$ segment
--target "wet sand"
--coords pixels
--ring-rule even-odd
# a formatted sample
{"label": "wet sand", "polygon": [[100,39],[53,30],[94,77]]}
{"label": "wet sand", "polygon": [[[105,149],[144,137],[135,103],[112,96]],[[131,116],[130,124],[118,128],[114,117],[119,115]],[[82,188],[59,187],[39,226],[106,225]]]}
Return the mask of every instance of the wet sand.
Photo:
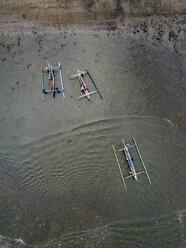
{"label": "wet sand", "polygon": [[166,15],[168,16],[172,15],[176,16],[186,14],[186,6],[185,1],[181,0],[155,0],[157,1],[149,0],[108,0],[110,1],[100,0],[95,1],[93,0],[49,0],[51,1],[41,0],[38,1],[34,0],[1,0],[0,23],[4,24],[4,27],[12,26],[27,28],[25,21],[29,21],[34,27],[38,24],[46,27],[53,26],[60,28],[60,25],[78,24],[83,23],[89,24],[102,23],[106,20],[112,23],[113,22],[127,18],[134,17],[141,17]]}
{"label": "wet sand", "polygon": [[[30,98],[25,106],[38,105],[40,97],[41,77],[39,70],[41,65],[46,65],[47,61],[56,66],[61,60],[64,77],[67,98],[64,103],[59,96],[56,101],[60,101],[73,115],[77,116],[82,112],[86,105],[92,104],[94,109],[100,106],[99,113],[99,117],[109,110],[110,106],[116,106],[118,115],[121,111],[125,115],[130,115],[137,114],[150,116],[151,115],[169,120],[177,127],[183,128],[185,120],[184,117],[184,93],[185,73],[184,69],[185,61],[185,33],[184,18],[183,16],[178,19],[172,18],[167,19],[163,17],[160,19],[154,18],[128,20],[124,21],[119,24],[116,23],[112,24],[107,22],[103,25],[97,25],[89,26],[83,25],[79,27],[72,25],[64,27],[60,30],[51,26],[47,32],[41,31],[41,27],[36,28],[26,32],[3,32],[1,34],[1,67],[4,73],[1,75],[2,79],[7,82],[3,88],[11,92],[11,98],[6,100],[11,102],[18,97],[19,91],[25,89],[26,93]],[[73,92],[70,86],[67,74],[67,70],[72,74],[76,73],[77,67],[84,69],[86,66],[97,83],[104,97],[104,101],[97,101],[100,98],[95,95],[96,101],[93,103],[80,104],[82,105],[80,110],[76,108],[74,99],[72,99]],[[117,95],[118,89],[123,91],[123,95]],[[45,102],[53,101],[48,95]],[[56,104],[58,111],[62,106]],[[95,115],[91,111],[90,116]],[[8,104],[3,104],[6,108]],[[58,86],[60,86],[58,77]],[[38,99],[34,102],[32,99]],[[121,109],[120,106],[126,106]],[[106,108],[104,111],[100,109]]]}
{"label": "wet sand", "polygon": [[[184,207],[185,155],[184,151],[185,121],[184,107],[185,103],[185,53],[186,49],[184,16],[177,17],[168,17],[134,18],[110,21],[106,20],[92,25],[61,25],[46,26],[26,20],[14,23],[1,24],[0,44],[1,89],[0,94],[1,103],[0,146],[0,181],[1,185],[0,212],[0,234],[5,237],[0,239],[2,245],[14,243],[15,247],[97,247],[135,247],[137,243],[147,247],[163,246],[167,247],[184,246],[184,223],[185,211]],[[124,192],[120,176],[114,160],[111,144],[119,148],[122,136],[129,142],[134,135],[139,144],[153,184],[149,185],[143,176],[137,184],[133,181],[128,181],[129,192]],[[45,103],[42,102],[41,86],[41,65],[46,65],[47,60],[54,66],[61,60],[65,87],[66,101],[58,94],[54,100],[50,95],[45,96]],[[92,97],[90,102],[85,99],[81,100],[81,108],[77,106],[67,74],[67,70],[72,74],[76,73],[77,68],[83,69],[87,66],[103,97],[102,101],[97,93]],[[95,89],[89,79],[85,77],[89,90]],[[14,241],[18,236],[22,238],[26,244]],[[81,93],[77,81],[73,81],[77,91]],[[136,167],[140,170],[138,161],[134,152]],[[124,174],[129,173],[124,162]],[[59,78],[57,74],[56,81],[59,87]],[[156,235],[151,237],[152,229]],[[135,238],[130,234],[135,232]],[[118,158],[122,161],[122,155]]]}

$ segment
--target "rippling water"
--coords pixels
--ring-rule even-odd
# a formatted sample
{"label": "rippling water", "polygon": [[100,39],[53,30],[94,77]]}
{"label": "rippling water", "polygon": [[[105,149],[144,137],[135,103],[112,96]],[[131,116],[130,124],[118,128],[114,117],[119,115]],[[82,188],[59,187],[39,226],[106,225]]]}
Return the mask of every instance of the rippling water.
{"label": "rippling water", "polygon": [[[125,117],[118,117],[95,121],[77,126],[72,129],[42,137],[32,142],[19,145],[15,148],[13,158],[1,155],[1,179],[8,198],[4,211],[5,225],[9,222],[7,229],[20,235],[20,229],[22,234],[29,242],[51,240],[50,247],[58,247],[59,243],[66,247],[89,247],[101,245],[105,247],[112,247],[122,245],[132,246],[139,242],[141,247],[150,245],[153,240],[157,240],[157,244],[171,244],[171,234],[176,232],[174,239],[178,239],[178,245],[183,233],[183,227],[181,223],[185,215],[185,210],[180,209],[176,210],[179,203],[180,185],[178,176],[175,172],[175,168],[179,168],[180,162],[175,157],[181,147],[177,145],[181,138],[170,124],[157,118]],[[120,139],[122,135],[129,142],[132,135],[136,137],[139,144],[152,181],[152,185],[148,184],[147,178],[141,176],[138,183],[131,179],[127,181],[128,192],[125,192],[111,147],[112,142],[118,149],[121,145]],[[124,174],[128,175],[128,169],[124,160],[122,163],[122,156],[119,156]],[[141,168],[134,151],[133,154],[138,172]],[[126,133],[131,124],[136,128]],[[144,136],[144,129],[148,135]],[[151,236],[153,231],[155,237]]]}
{"label": "rippling water", "polygon": [[[20,34],[22,47],[14,48],[5,52],[1,46],[2,53],[7,59],[1,63],[6,75],[0,75],[3,80],[7,79],[7,84],[3,85],[0,94],[1,99],[4,103],[1,109],[0,178],[0,247],[125,247],[184,247],[185,208],[183,203],[184,189],[184,131],[177,126],[177,118],[170,120],[166,116],[174,117],[174,112],[168,113],[169,107],[161,104],[169,101],[168,96],[160,99],[156,88],[152,91],[155,99],[151,98],[151,93],[141,95],[141,78],[152,71],[154,65],[148,67],[147,60],[144,75],[139,77],[134,72],[124,75],[121,66],[113,77],[112,69],[116,70],[116,65],[113,65],[110,47],[117,45],[120,50],[115,50],[118,56],[114,58],[117,65],[121,60],[125,68],[133,65],[130,56],[125,65],[125,60],[120,53],[127,51],[129,45],[120,30],[116,40],[114,35],[108,41],[108,47],[100,51],[108,36],[106,31],[100,32],[100,39],[95,38],[96,30],[77,34],[76,38],[69,33],[65,33],[68,42],[76,42],[81,50],[83,40],[88,53],[94,57],[89,62],[89,67],[94,64],[96,58],[102,61],[102,69],[95,66],[98,74],[93,74],[103,95],[103,101],[96,94],[89,103],[85,98],[81,103],[81,108],[77,108],[70,85],[67,81],[66,68],[73,74],[75,65],[80,62],[82,68],[88,57],[81,51],[71,63],[70,60],[77,48],[70,45],[57,59],[62,56],[64,62],[64,75],[67,100],[62,100],[61,96],[57,96],[55,100],[48,96],[42,104],[40,85],[40,58],[45,64],[44,56],[47,49],[48,57],[52,57],[55,52],[61,53],[61,34],[42,34],[41,49],[42,60],[38,54],[38,43],[33,34]],[[121,148],[121,140],[122,136],[128,143],[132,143],[132,137],[135,137],[152,181],[151,186],[144,175],[139,176],[139,182],[135,182],[132,178],[127,180],[128,191],[125,192],[112,149],[112,143],[117,148]],[[142,169],[140,162],[135,151],[131,150],[137,172]],[[124,175],[128,175],[128,168],[122,153],[119,157]],[[9,43],[17,39],[17,35],[7,36],[1,34],[1,39],[5,42]],[[23,60],[14,64],[18,56],[13,53],[19,53]],[[102,56],[95,55],[94,42]],[[180,109],[181,103],[175,99],[175,108]],[[173,70],[171,77],[181,80]],[[56,37],[56,52],[53,46],[54,37]],[[27,50],[31,43],[33,47],[31,52]],[[166,55],[171,58],[172,54],[169,50]],[[51,52],[46,46],[48,39]],[[167,77],[162,71],[163,81]],[[140,62],[136,67],[138,71],[141,66]],[[182,63],[179,57],[174,59]],[[28,69],[28,62],[32,64]],[[175,94],[179,94],[180,87]],[[16,65],[10,69],[12,64]],[[172,86],[170,82],[170,91]]]}

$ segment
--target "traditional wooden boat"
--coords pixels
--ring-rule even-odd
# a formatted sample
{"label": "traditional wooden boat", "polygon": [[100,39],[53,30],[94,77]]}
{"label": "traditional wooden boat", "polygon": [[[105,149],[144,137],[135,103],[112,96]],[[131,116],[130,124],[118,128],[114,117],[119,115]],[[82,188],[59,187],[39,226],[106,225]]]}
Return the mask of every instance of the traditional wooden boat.
{"label": "traditional wooden boat", "polygon": [[[62,92],[64,100],[65,98],[64,86],[63,82],[61,66],[60,62],[58,62],[58,67],[52,67],[48,61],[48,66],[46,67],[41,66],[42,82],[42,97],[44,102],[44,94],[50,94],[54,97],[55,97],[55,93],[60,93]],[[57,88],[55,85],[55,78],[54,73],[55,71],[59,71],[60,75],[61,89]],[[50,83],[50,88],[49,90],[44,88],[44,76],[43,72],[47,72],[48,74],[48,79]]]}
{"label": "traditional wooden boat", "polygon": [[[89,97],[93,94],[98,93],[100,95],[101,99],[103,99],[100,92],[97,87],[95,83],[90,75],[90,74],[86,68],[85,71],[80,71],[78,68],[77,73],[78,74],[70,75],[68,72],[69,79],[75,95],[76,99],[78,105],[80,106],[79,101],[80,100],[84,98],[87,98],[90,102],[91,97]],[[94,87],[97,89],[91,92],[89,92],[89,90],[85,82],[84,77],[86,74],[88,75],[94,85]],[[73,79],[78,79],[78,80],[80,84],[80,89],[83,93],[83,95],[77,96],[76,90],[75,89],[73,85],[71,80],[75,80]]]}
{"label": "traditional wooden boat", "polygon": [[134,175],[133,176],[136,181],[138,179],[137,176],[135,168],[133,163],[133,159],[130,154],[129,149],[129,145],[126,145],[124,140],[122,137],[122,142],[124,147],[123,150],[125,157],[126,160],[130,169],[130,175]]}
{"label": "traditional wooden boat", "polygon": [[[138,147],[136,142],[135,138],[133,138],[133,142],[134,144],[130,146],[130,145],[125,143],[124,139],[122,137],[122,148],[118,150],[115,149],[114,145],[112,145],[113,150],[115,155],[116,160],[121,176],[124,186],[124,187],[127,191],[127,188],[125,180],[128,178],[133,177],[137,182],[138,178],[137,175],[145,173],[147,177],[150,184],[151,184],[151,181],[145,165]],[[129,149],[133,147],[135,147],[141,162],[144,170],[139,172],[136,172],[135,165],[134,167],[133,159],[130,154]],[[130,170],[129,173],[131,175],[124,176],[121,168],[117,154],[117,152],[122,152],[123,150],[124,155]]]}

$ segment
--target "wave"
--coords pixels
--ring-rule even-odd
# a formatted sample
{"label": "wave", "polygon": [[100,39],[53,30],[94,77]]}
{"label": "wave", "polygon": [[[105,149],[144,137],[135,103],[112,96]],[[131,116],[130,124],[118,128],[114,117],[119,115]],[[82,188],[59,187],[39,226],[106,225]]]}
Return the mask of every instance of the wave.
{"label": "wave", "polygon": [[22,240],[24,239],[18,238],[11,238],[0,235],[0,247],[3,248],[13,248],[11,247],[17,248],[21,248],[26,247],[26,243]]}
{"label": "wave", "polygon": [[[57,239],[54,239],[41,245],[37,245],[36,244],[35,248],[39,248],[43,247],[42,245],[45,245],[49,248],[58,247],[72,248],[79,247],[106,247],[110,248],[115,247],[150,247],[154,247],[155,243],[159,248],[163,242],[165,247],[174,247],[174,244],[177,244],[181,248],[184,243],[183,236],[184,232],[184,228],[179,224],[178,217],[180,213],[184,214],[186,210],[178,210],[180,211],[175,211],[169,214],[165,214],[161,216],[148,219],[139,218],[138,220],[134,218],[129,220],[121,220],[113,222],[94,228],[85,230],[81,230],[76,232],[70,232],[61,236]],[[169,234],[170,231],[174,233],[174,235],[170,237]]]}

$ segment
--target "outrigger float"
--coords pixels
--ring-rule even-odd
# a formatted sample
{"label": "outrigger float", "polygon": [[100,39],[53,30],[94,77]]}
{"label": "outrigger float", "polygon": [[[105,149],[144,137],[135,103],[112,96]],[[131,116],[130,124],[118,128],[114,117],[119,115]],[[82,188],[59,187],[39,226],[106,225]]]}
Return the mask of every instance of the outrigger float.
{"label": "outrigger float", "polygon": [[[80,100],[84,98],[87,98],[90,102],[90,96],[93,94],[97,93],[99,94],[101,99],[103,100],[103,98],[95,83],[87,69],[85,67],[85,71],[80,71],[78,68],[77,73],[78,74],[70,75],[67,71],[69,78],[70,82],[73,89],[74,93],[78,106],[80,106],[79,101]],[[87,75],[88,75],[92,82],[96,90],[89,92],[89,89],[88,89],[84,80],[84,76]],[[77,95],[74,85],[73,87],[72,79],[73,80],[75,80],[73,79],[78,79],[80,84],[80,88],[83,93],[85,94],[78,96]]]}
{"label": "outrigger float", "polygon": [[[124,186],[124,187],[127,192],[127,188],[125,180],[126,179],[133,177],[137,182],[138,179],[138,175],[141,174],[146,174],[147,177],[150,184],[151,184],[151,181],[148,173],[143,160],[140,152],[136,142],[135,138],[132,139],[134,144],[132,145],[126,144],[123,138],[122,139],[122,148],[118,150],[115,149],[114,145],[112,145],[112,146],[116,160],[121,176]],[[129,151],[130,148],[132,148],[135,147],[141,162],[144,169],[143,171],[137,172],[136,171],[134,166],[133,159]],[[117,154],[117,152],[123,152],[124,154],[124,156],[128,164],[130,170],[129,173],[131,175],[125,176],[124,176],[121,168]]]}
{"label": "outrigger float", "polygon": [[[65,99],[64,83],[63,82],[62,71],[60,62],[58,62],[58,67],[52,67],[48,61],[48,66],[46,67],[41,66],[42,85],[42,96],[43,102],[45,98],[45,94],[51,94],[51,96],[55,97],[55,93],[62,93],[63,98]],[[59,71],[60,77],[61,89],[57,88],[55,85],[55,78],[54,73],[55,71]],[[44,87],[44,72],[47,72],[49,76],[48,75],[48,79],[50,83],[50,89],[48,90],[47,91]]]}

